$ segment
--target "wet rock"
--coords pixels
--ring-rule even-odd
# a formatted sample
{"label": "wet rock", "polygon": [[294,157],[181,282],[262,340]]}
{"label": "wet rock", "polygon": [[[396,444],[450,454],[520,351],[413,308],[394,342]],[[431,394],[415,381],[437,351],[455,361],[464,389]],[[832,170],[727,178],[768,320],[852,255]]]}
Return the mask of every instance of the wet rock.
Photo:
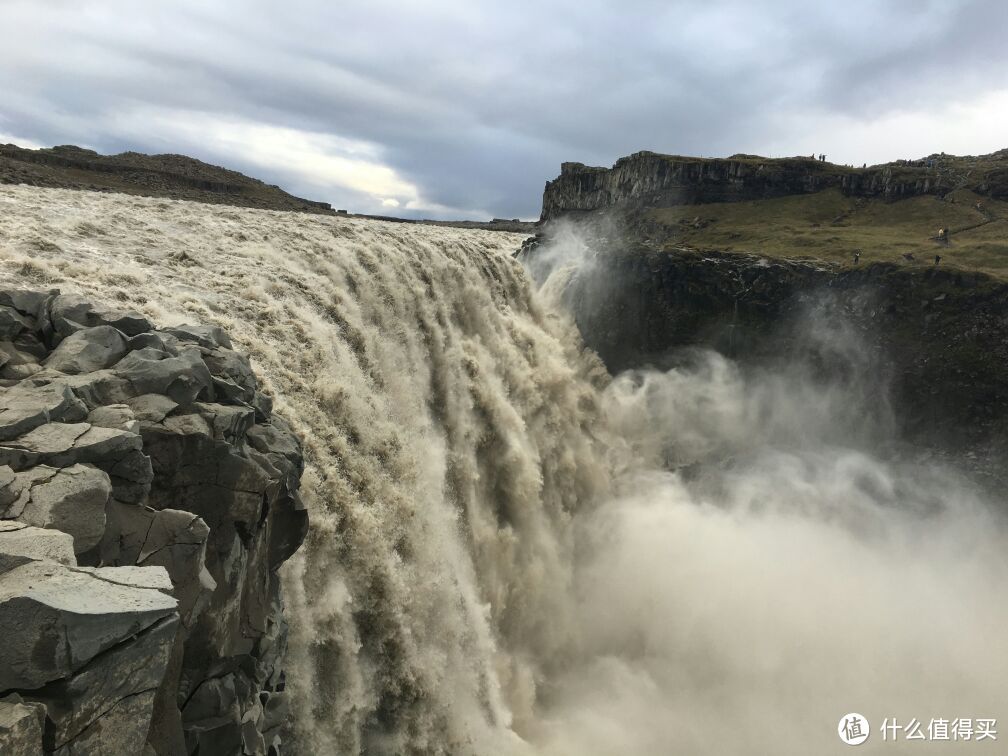
{"label": "wet rock", "polygon": [[42,328],[39,324],[42,319],[47,316],[49,302],[60,292],[53,290],[45,292],[26,290],[0,290],[0,306],[9,307],[14,309],[21,314],[35,319],[37,328]]}
{"label": "wet rock", "polygon": [[232,444],[240,444],[244,442],[246,435],[255,422],[255,412],[251,407],[205,403],[196,403],[195,407],[211,428],[214,439]]}
{"label": "wet rock", "polygon": [[257,387],[257,382],[248,359],[229,349],[218,348],[208,351],[203,358],[213,377],[215,388],[226,397],[229,401],[249,403],[253,400]]}

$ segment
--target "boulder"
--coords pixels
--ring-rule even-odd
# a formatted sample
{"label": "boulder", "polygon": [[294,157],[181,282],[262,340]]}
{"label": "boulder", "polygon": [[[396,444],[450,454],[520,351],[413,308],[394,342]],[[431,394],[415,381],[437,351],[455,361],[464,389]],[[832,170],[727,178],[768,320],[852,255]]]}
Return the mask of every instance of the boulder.
{"label": "boulder", "polygon": [[128,350],[126,338],[121,332],[110,326],[97,326],[76,331],[65,338],[45,361],[43,366],[68,374],[87,373],[111,367],[125,356]]}
{"label": "boulder", "polygon": [[135,394],[128,382],[117,376],[110,370],[103,370],[77,375],[68,375],[52,369],[44,368],[32,376],[32,382],[38,385],[45,384],[67,388],[84,406],[87,412],[101,406],[125,402]]}
{"label": "boulder", "polygon": [[4,465],[0,467],[0,513],[17,499],[21,490],[14,485],[17,480],[17,476],[9,466]]}
{"label": "boulder", "polygon": [[40,358],[31,351],[31,342],[22,336],[16,342],[0,339],[0,369],[0,376],[7,378],[18,378],[14,369],[20,366],[30,366],[37,367]]}
{"label": "boulder", "polygon": [[198,403],[193,406],[207,422],[212,430],[213,439],[235,445],[242,444],[247,433],[255,423],[255,412],[253,408],[241,405],[228,405],[213,403]]}
{"label": "boulder", "polygon": [[179,603],[179,613],[184,626],[190,626],[196,615],[203,610],[216,585],[205,566],[206,546],[210,530],[202,519],[188,512],[166,509],[158,511],[147,507],[139,507],[111,502],[108,511],[108,523],[100,551],[102,563],[108,565],[128,565],[161,566],[165,568],[171,580],[174,595]]}
{"label": "boulder", "polygon": [[25,290],[8,290],[0,290],[0,306],[12,308],[24,315],[31,317],[40,322],[47,315],[49,302],[59,293],[57,289],[44,292]]}
{"label": "boulder", "polygon": [[167,397],[160,394],[144,394],[126,401],[137,420],[153,423],[160,423],[170,414],[176,410],[179,406],[176,402]]}

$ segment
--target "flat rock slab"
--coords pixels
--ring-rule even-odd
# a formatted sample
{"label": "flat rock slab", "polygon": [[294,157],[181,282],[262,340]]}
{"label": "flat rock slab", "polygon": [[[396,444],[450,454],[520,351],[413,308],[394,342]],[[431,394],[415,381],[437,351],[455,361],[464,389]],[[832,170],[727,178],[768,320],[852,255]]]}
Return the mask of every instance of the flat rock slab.
{"label": "flat rock slab", "polygon": [[[96,656],[167,617],[176,615],[176,600],[162,591],[149,587],[150,581],[122,583],[126,575],[120,571],[105,574],[104,569],[88,570],[67,567],[51,562],[29,562],[0,575],[0,636],[6,640],[0,648],[0,690],[15,688],[30,690],[74,673]],[[158,580],[167,580],[167,572],[162,567],[150,567],[159,573]]]}

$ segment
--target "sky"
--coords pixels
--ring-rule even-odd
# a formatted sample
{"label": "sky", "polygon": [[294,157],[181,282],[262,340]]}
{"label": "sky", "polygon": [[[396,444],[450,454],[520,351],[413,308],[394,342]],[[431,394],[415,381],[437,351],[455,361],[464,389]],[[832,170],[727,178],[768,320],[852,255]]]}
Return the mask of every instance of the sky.
{"label": "sky", "polygon": [[436,218],[538,217],[544,183],[557,175],[563,160],[604,166],[641,149],[684,155],[725,156],[740,152],[777,156],[822,153],[837,163],[870,164],[940,152],[982,155],[1008,146],[1008,4],[1000,0],[811,0],[674,2],[589,0],[485,2],[475,0],[270,1],[266,0],[0,0],[0,141],[29,147],[75,144],[108,153],[128,150],[182,153],[244,172],[297,194],[355,212]]}

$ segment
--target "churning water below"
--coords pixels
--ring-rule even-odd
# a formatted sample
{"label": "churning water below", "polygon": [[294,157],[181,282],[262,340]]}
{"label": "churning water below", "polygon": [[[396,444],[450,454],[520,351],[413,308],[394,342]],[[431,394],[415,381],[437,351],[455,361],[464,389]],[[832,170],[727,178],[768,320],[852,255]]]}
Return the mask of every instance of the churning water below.
{"label": "churning water below", "polygon": [[[291,634],[288,680],[294,695],[297,753],[657,754],[662,753],[819,753],[845,749],[835,733],[840,715],[857,710],[871,721],[1001,716],[1008,668],[1005,528],[990,506],[952,471],[884,459],[862,435],[844,388],[816,384],[799,370],[751,372],[713,353],[688,354],[676,370],[608,376],[546,291],[537,294],[511,253],[522,240],[516,235],[210,206],[143,198],[4,186],[0,188],[0,285],[55,286],[136,308],[162,325],[199,321],[222,325],[245,352],[306,444],[305,497],[313,518],[310,537],[284,575]],[[876,732],[862,750],[941,750],[942,743],[884,743]],[[982,751],[991,741],[959,745]]]}

